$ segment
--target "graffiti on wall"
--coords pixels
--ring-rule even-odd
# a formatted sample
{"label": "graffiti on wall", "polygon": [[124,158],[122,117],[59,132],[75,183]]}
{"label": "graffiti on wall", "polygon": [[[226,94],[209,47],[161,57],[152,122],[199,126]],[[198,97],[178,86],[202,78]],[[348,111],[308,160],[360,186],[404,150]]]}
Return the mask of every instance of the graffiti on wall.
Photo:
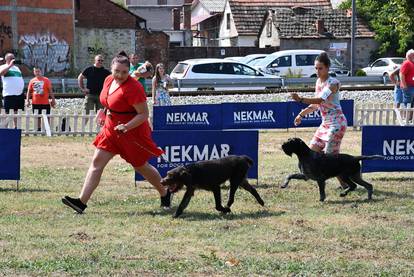
{"label": "graffiti on wall", "polygon": [[11,26],[7,25],[3,22],[1,22],[0,25],[0,53],[1,53],[5,50],[4,48],[6,38],[8,40],[10,40],[12,37],[12,30]]}
{"label": "graffiti on wall", "polygon": [[47,73],[50,72],[61,72],[69,69],[70,65],[69,60],[69,46],[66,41],[57,39],[55,35],[48,33],[44,34],[40,34],[32,35],[34,34],[20,36],[19,45],[21,45],[22,61],[25,64],[30,67],[37,66],[41,68],[43,72]]}

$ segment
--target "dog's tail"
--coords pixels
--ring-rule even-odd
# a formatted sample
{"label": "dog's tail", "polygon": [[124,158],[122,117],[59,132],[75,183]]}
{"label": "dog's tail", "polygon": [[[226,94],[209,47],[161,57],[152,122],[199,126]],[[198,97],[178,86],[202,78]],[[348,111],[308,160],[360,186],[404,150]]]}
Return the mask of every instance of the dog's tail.
{"label": "dog's tail", "polygon": [[363,156],[355,156],[355,159],[359,160],[357,161],[362,160],[369,160],[384,159],[385,157],[381,155],[371,155],[367,156],[361,155]]}
{"label": "dog's tail", "polygon": [[248,163],[249,167],[251,167],[254,163],[254,161],[248,156],[244,155],[242,156],[247,163]]}

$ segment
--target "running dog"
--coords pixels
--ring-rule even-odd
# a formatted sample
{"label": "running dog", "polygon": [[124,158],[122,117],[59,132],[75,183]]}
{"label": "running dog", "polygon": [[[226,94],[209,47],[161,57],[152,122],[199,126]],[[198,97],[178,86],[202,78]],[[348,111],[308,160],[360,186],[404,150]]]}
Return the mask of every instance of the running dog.
{"label": "running dog", "polygon": [[[192,164],[175,168],[167,172],[167,176],[161,180],[161,184],[167,187],[173,194],[186,186],[186,191],[182,200],[178,208],[175,213],[174,219],[180,216],[189,203],[196,189],[203,189],[213,192],[215,200],[215,209],[225,214],[231,212],[230,208],[234,201],[234,195],[239,186],[243,188],[252,194],[260,205],[264,206],[264,202],[257,192],[255,188],[248,183],[247,178],[247,171],[253,164],[252,159],[247,156],[237,156],[231,155],[220,159],[196,162]],[[220,185],[229,179],[230,185],[228,200],[226,207],[222,207]]]}
{"label": "running dog", "polygon": [[339,196],[344,197],[351,191],[356,190],[356,183],[366,188],[368,195],[368,200],[372,200],[373,187],[371,184],[363,180],[361,174],[361,167],[359,161],[371,159],[380,159],[384,157],[378,155],[368,156],[354,156],[346,154],[324,154],[312,150],[299,138],[291,138],[282,145],[282,149],[287,156],[292,156],[292,154],[296,154],[299,160],[299,168],[301,173],[292,174],[286,177],[285,181],[281,188],[286,188],[291,179],[313,180],[317,181],[320,195],[320,201],[324,201],[326,197],[325,190],[325,181],[330,178],[334,177],[338,177],[345,182],[349,186]]}

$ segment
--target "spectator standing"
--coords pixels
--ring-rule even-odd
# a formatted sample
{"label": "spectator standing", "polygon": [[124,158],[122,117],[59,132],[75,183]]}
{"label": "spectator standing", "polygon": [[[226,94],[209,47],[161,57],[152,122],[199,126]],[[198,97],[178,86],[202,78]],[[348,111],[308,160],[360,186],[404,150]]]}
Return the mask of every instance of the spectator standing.
{"label": "spectator standing", "polygon": [[[414,50],[412,49],[411,49],[407,51],[406,55],[406,59],[401,66],[400,71],[400,86],[403,91],[403,94],[404,102],[410,104],[412,108],[414,105]],[[407,119],[410,120],[412,119],[412,114],[411,112],[407,115]]]}
{"label": "spectator standing", "polygon": [[[104,60],[102,55],[96,55],[94,59],[94,64],[84,69],[82,73],[79,74],[78,79],[78,84],[81,90],[85,95],[85,108],[87,115],[92,110],[96,111],[102,107],[99,98],[103,85],[105,78],[112,73],[105,68],[103,64]],[[86,89],[84,86],[84,78],[87,82]]]}
{"label": "spectator standing", "polygon": [[[15,64],[15,56],[11,53],[7,53],[5,56],[5,64],[0,66],[0,74],[3,86],[2,93],[4,100],[4,108],[8,114],[9,110],[14,110],[16,113],[19,109],[23,110],[25,102],[23,90],[24,88],[24,82],[21,71]],[[17,121],[15,119],[15,126]]]}
{"label": "spectator standing", "polygon": [[[148,91],[147,90],[145,82],[145,79],[151,77],[152,75],[152,68],[151,64],[147,61],[144,63],[139,63],[139,58],[137,54],[130,54],[129,58],[130,64],[130,68],[129,73],[133,78],[138,80],[142,85],[144,89],[144,91]],[[145,70],[139,70],[139,68],[145,68]]]}
{"label": "spectator standing", "polygon": [[[26,99],[26,106],[29,107],[30,105],[30,96],[32,99],[32,104],[33,112],[37,111],[38,114],[42,114],[42,111],[45,110],[47,114],[50,114],[51,107],[55,107],[56,103],[53,91],[52,90],[52,85],[49,79],[43,76],[42,77],[42,72],[40,68],[34,66],[33,70],[34,78],[30,80],[28,87]],[[38,131],[40,131],[41,122],[41,118],[39,116],[38,121]],[[49,98],[51,99],[49,103]]]}
{"label": "spectator standing", "polygon": [[403,91],[400,86],[400,75],[399,77],[400,72],[400,68],[398,68],[389,73],[389,76],[391,81],[394,85],[394,104],[396,108],[398,108],[402,105],[400,104],[409,104],[405,102],[405,101],[409,100],[405,97],[403,97]]}
{"label": "spectator standing", "polygon": [[168,74],[165,73],[165,69],[164,64],[161,63],[157,64],[155,70],[155,74],[152,80],[152,93],[153,105],[156,106],[167,106],[171,105],[171,102],[170,97],[168,91],[168,87],[171,83],[171,80]]}

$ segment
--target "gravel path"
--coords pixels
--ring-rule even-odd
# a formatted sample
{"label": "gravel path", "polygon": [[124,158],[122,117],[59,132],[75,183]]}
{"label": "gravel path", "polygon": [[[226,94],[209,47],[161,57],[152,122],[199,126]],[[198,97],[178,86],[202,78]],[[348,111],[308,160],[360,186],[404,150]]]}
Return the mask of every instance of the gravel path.
{"label": "gravel path", "polygon": [[[273,94],[248,94],[226,95],[195,96],[176,96],[172,97],[172,102],[174,105],[195,104],[215,104],[225,102],[280,102],[288,100],[289,94],[287,93],[275,93]],[[393,103],[393,92],[390,90],[384,90],[382,91],[341,91],[342,99],[354,99],[356,103]],[[82,112],[83,108],[83,99],[57,99],[58,110],[72,112]],[[312,91],[300,94],[303,96],[313,96]]]}

